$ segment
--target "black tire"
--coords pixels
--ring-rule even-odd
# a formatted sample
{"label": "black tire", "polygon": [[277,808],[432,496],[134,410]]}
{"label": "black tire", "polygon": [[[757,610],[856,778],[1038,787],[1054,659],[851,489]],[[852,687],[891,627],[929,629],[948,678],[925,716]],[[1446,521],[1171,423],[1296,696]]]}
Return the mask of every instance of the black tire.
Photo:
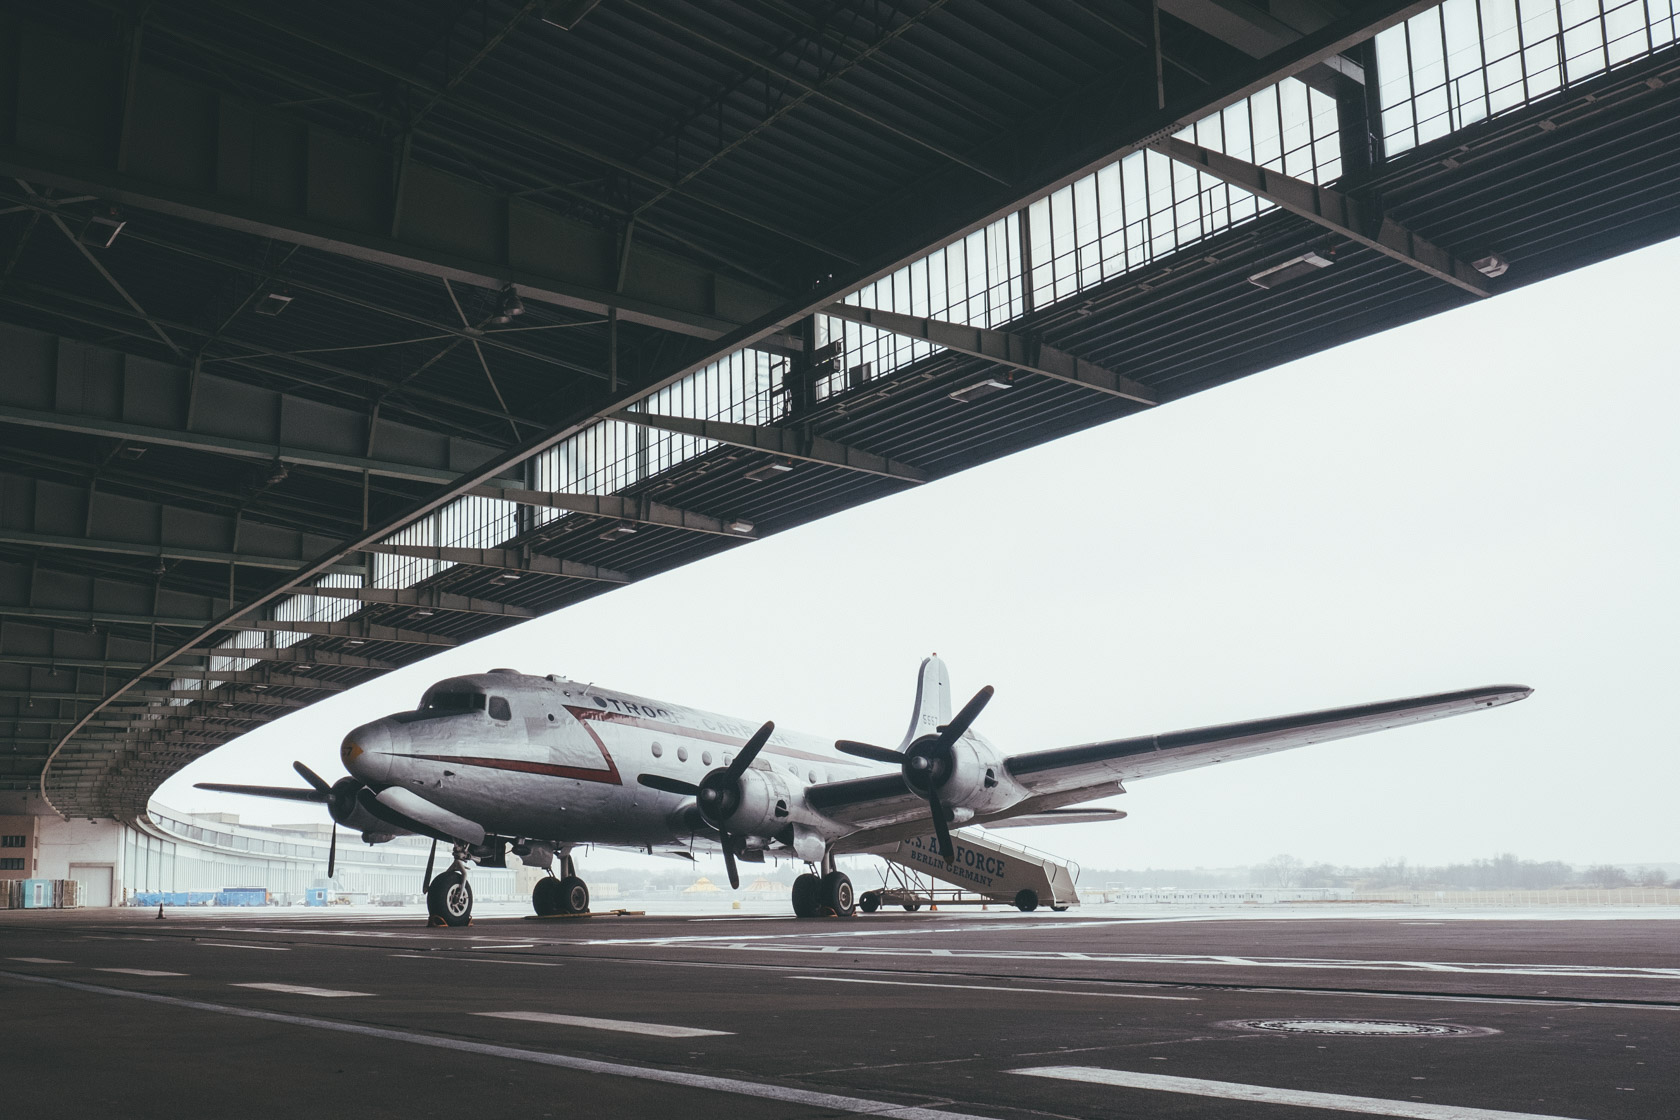
{"label": "black tire", "polygon": [[1069,905],[1065,904],[1061,905],[1053,905],[1050,907],[1052,911],[1058,913],[1065,912],[1069,909]]}
{"label": "black tire", "polygon": [[819,877],[809,874],[801,874],[795,879],[791,894],[792,909],[798,918],[810,918],[818,916],[823,906],[823,883]]}
{"label": "black tire", "polygon": [[590,897],[588,887],[582,879],[576,876],[569,876],[559,880],[558,885],[560,904],[560,913],[579,914],[588,912]]}
{"label": "black tire", "polygon": [[1039,905],[1039,897],[1036,892],[1030,889],[1023,889],[1015,896],[1014,903],[1021,912],[1033,912]]}
{"label": "black tire", "polygon": [[848,918],[855,915],[856,903],[853,886],[848,876],[835,870],[822,878],[822,896],[823,904],[834,912],[836,916]]}
{"label": "black tire", "polygon": [[464,926],[470,924],[473,902],[472,888],[463,873],[457,872],[445,872],[434,879],[427,893],[428,913],[450,926]]}
{"label": "black tire", "polygon": [[866,892],[859,898],[859,907],[866,913],[875,913],[881,905],[881,898],[877,892]]}
{"label": "black tire", "polygon": [[915,912],[919,911],[921,904],[913,902],[907,902],[902,904],[902,909],[908,912]]}
{"label": "black tire", "polygon": [[561,913],[563,905],[563,893],[560,879],[545,877],[537,882],[533,890],[532,899],[534,912],[542,917]]}

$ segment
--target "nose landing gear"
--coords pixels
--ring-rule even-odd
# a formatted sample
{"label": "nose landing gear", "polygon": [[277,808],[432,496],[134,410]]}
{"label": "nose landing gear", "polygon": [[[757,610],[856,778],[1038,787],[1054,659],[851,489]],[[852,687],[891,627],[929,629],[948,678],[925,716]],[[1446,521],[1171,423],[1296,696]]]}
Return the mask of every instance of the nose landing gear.
{"label": "nose landing gear", "polygon": [[473,892],[466,876],[466,861],[468,857],[466,845],[457,843],[454,847],[451,866],[430,881],[426,892],[430,926],[465,926],[470,924],[473,905]]}

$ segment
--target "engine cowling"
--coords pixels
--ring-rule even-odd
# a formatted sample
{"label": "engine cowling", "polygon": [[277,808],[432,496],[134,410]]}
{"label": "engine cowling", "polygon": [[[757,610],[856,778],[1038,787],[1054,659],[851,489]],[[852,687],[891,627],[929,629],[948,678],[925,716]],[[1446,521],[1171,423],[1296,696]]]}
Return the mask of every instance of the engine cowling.
{"label": "engine cowling", "polygon": [[937,749],[938,736],[927,734],[906,748],[901,766],[906,784],[912,792],[924,798],[936,790],[941,803],[954,810],[967,810],[969,815],[1000,810],[1017,800],[1019,793],[1004,769],[1002,755],[988,743],[973,737],[965,737],[953,745],[948,754]]}
{"label": "engine cowling", "polygon": [[791,788],[783,777],[768,769],[748,769],[734,782],[710,782],[715,774],[721,780],[726,772],[720,769],[703,779],[696,799],[700,812],[707,822],[720,831],[742,836],[775,837],[789,827],[801,794]]}
{"label": "engine cowling", "polygon": [[370,789],[355,778],[345,776],[332,785],[326,807],[335,823],[363,834],[369,843],[384,842],[398,835],[409,835],[413,832],[387,813],[374,812],[379,807]]}

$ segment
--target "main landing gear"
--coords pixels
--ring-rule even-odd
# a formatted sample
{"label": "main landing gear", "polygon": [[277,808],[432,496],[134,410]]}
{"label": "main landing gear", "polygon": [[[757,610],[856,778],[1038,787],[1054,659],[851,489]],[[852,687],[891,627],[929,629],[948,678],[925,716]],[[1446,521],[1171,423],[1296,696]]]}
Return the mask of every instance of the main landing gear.
{"label": "main landing gear", "polygon": [[431,925],[464,926],[470,924],[473,905],[473,891],[466,877],[466,845],[455,844],[452,854],[453,858],[450,867],[429,881],[426,887],[427,905]]}
{"label": "main landing gear", "polygon": [[792,888],[792,905],[795,915],[800,918],[814,918],[829,912],[838,917],[851,918],[857,910],[853,886],[849,877],[835,868],[832,856],[825,855],[820,867],[821,874],[806,873],[797,877]]}
{"label": "main landing gear", "polygon": [[549,876],[539,881],[533,890],[532,900],[535,913],[542,916],[566,914],[581,914],[589,912],[590,895],[587,885],[576,873],[575,866],[569,854],[561,855],[561,874],[556,878],[551,867]]}

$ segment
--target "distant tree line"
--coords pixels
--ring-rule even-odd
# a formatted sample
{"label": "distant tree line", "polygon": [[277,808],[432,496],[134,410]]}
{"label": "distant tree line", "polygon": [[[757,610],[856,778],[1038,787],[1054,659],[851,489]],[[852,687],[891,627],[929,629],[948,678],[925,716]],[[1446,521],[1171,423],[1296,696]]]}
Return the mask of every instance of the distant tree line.
{"label": "distant tree line", "polygon": [[1244,888],[1343,887],[1367,890],[1535,890],[1579,887],[1609,889],[1624,887],[1680,887],[1680,877],[1672,880],[1663,867],[1599,864],[1580,869],[1560,861],[1533,861],[1506,852],[1490,858],[1435,866],[1413,864],[1401,858],[1370,867],[1310,864],[1285,853],[1253,866],[1213,869],[1089,870],[1081,878],[1081,884],[1135,887],[1170,887],[1194,889]]}

